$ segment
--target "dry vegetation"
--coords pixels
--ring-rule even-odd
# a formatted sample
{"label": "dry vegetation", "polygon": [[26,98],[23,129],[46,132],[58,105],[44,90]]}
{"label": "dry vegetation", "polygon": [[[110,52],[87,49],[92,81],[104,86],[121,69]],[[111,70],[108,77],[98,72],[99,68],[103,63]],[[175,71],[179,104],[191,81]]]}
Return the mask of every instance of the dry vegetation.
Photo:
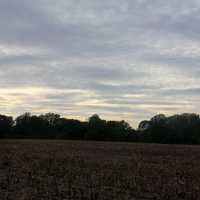
{"label": "dry vegetation", "polygon": [[200,199],[200,147],[196,146],[153,145],[147,144],[114,143],[92,142],[60,141],[41,141],[37,140],[31,141],[22,140],[16,141],[11,141],[2,140],[0,143],[0,199],[3,200],[84,200],[105,200],[113,199],[118,200],[139,199],[143,200],[147,199],[170,200],[186,199],[195,200]]}

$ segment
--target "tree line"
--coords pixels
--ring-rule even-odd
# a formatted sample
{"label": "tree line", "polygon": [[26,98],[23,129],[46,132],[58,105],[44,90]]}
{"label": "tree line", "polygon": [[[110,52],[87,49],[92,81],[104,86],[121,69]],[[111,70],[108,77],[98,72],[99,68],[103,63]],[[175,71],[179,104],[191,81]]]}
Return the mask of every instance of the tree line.
{"label": "tree line", "polygon": [[197,114],[191,114],[187,113],[185,114],[175,115],[168,117],[162,114],[157,115],[148,120],[140,122],[138,128],[134,130],[126,121],[107,121],[102,119],[96,114],[92,115],[87,121],[82,121],[64,118],[57,114],[53,113],[49,113],[41,115],[31,115],[31,113],[26,113],[14,119],[12,116],[0,115],[0,138],[10,138],[33,139],[69,139],[86,140],[109,141],[120,141],[141,142],[177,144],[200,144],[200,116]]}

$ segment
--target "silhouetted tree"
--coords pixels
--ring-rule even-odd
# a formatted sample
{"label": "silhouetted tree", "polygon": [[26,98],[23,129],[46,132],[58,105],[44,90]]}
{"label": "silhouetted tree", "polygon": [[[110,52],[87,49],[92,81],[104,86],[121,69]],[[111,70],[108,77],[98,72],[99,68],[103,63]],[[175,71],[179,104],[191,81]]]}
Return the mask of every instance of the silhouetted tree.
{"label": "silhouetted tree", "polygon": [[70,119],[61,118],[57,121],[56,125],[56,129],[58,132],[58,138],[63,139],[85,139],[84,137],[87,130],[87,125],[89,124],[85,122],[81,122],[78,120],[76,120]]}
{"label": "silhouetted tree", "polygon": [[58,114],[52,113],[48,113],[44,115],[40,115],[40,118],[47,122],[51,127],[55,127],[57,123],[60,118],[60,115]]}
{"label": "silhouetted tree", "polygon": [[9,116],[1,115],[0,116],[0,138],[10,137],[12,127],[14,123],[13,118]]}
{"label": "silhouetted tree", "polygon": [[200,117],[198,114],[188,113],[167,117],[162,114],[156,115],[149,120],[141,121],[136,132],[126,121],[107,121],[102,119],[96,114],[92,115],[87,122],[82,122],[78,120],[62,118],[57,114],[53,113],[49,113],[42,115],[31,115],[31,113],[26,113],[19,116],[13,122],[13,118],[4,115],[0,115],[0,138],[38,138],[61,139],[101,140],[108,141],[123,141],[163,143],[194,144],[200,144]]}
{"label": "silhouetted tree", "polygon": [[134,132],[133,130],[127,122],[123,121],[117,122],[119,121],[108,121],[106,125],[107,125],[106,130],[106,132],[104,132],[108,135],[104,136],[110,140],[121,141],[127,141],[129,139],[133,139],[134,137]]}
{"label": "silhouetted tree", "polygon": [[16,122],[15,128],[15,132],[18,137],[27,138],[49,138],[50,136],[48,130],[49,132],[47,121],[40,117],[33,115],[32,117],[31,113],[26,113],[16,118],[15,122]]}
{"label": "silhouetted tree", "polygon": [[94,140],[102,140],[104,139],[104,135],[105,131],[104,133],[106,126],[106,121],[101,119],[97,114],[92,115],[89,119],[88,124],[88,129],[85,135],[85,139]]}
{"label": "silhouetted tree", "polygon": [[199,115],[195,114],[191,114],[185,113],[187,114],[176,115],[168,117],[165,116],[161,114],[162,115],[157,115],[150,120],[149,122],[147,121],[141,122],[138,129],[141,133],[142,132],[141,136],[143,140],[143,141],[147,142],[164,143],[178,143],[183,144],[181,143],[190,144],[196,144],[200,143],[200,120]]}

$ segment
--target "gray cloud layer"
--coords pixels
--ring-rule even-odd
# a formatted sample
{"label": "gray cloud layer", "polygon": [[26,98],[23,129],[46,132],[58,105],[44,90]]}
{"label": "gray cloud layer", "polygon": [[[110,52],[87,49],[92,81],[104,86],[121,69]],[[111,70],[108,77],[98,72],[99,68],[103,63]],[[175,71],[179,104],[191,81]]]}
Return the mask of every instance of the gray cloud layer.
{"label": "gray cloud layer", "polygon": [[124,119],[135,125],[142,119],[150,117],[157,113],[172,114],[178,112],[199,112],[200,85],[199,74],[200,76],[199,59],[200,54],[199,21],[200,2],[196,0],[171,0],[167,1],[149,0],[121,0],[117,1],[111,0],[60,0],[56,1],[52,0],[16,0],[0,0],[0,87],[0,108],[3,113],[16,115],[26,111],[31,111],[37,113],[48,111],[61,113],[67,117],[77,117],[83,119],[96,112],[105,117],[119,120]]}

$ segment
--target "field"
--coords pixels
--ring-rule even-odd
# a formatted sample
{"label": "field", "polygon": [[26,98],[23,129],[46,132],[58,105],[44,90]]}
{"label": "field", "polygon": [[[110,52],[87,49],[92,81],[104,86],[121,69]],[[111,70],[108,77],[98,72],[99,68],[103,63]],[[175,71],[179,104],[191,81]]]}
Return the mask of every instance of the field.
{"label": "field", "polygon": [[64,141],[28,140],[0,140],[0,199],[3,200],[107,200],[111,199],[116,200],[157,200],[174,200],[184,199],[196,200],[200,199],[200,147],[196,146],[161,145],[149,144],[114,143],[108,142]]}

